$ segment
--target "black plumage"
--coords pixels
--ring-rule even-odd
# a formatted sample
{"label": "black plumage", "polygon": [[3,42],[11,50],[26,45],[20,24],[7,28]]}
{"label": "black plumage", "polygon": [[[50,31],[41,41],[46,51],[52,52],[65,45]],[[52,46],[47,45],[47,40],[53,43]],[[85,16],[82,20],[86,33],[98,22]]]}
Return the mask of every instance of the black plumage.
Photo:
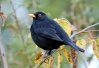
{"label": "black plumage", "polygon": [[80,48],[74,43],[72,41],[67,34],[57,22],[49,18],[48,18],[46,14],[42,12],[36,12],[33,14],[28,14],[33,17],[33,24],[32,24],[30,29],[32,38],[33,40],[36,44],[37,45],[41,48],[48,51],[49,54],[51,54],[53,50],[58,48],[62,45],[64,44],[67,45],[71,46],[73,48],[78,51],[84,52],[84,50]]}

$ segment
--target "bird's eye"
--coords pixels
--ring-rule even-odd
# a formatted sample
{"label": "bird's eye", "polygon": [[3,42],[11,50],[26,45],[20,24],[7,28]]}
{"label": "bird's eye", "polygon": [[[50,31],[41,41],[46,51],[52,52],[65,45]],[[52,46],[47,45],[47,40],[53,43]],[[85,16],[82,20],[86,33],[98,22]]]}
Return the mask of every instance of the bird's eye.
{"label": "bird's eye", "polygon": [[39,17],[41,17],[41,14],[38,14]]}

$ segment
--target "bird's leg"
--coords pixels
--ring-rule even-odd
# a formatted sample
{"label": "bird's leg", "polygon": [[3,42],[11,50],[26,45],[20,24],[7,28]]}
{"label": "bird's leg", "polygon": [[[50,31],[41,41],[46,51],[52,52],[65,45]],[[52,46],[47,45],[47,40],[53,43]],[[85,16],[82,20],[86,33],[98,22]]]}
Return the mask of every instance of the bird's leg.
{"label": "bird's leg", "polygon": [[49,50],[47,54],[50,55],[51,55],[58,49],[51,49],[53,50]]}
{"label": "bird's leg", "polygon": [[[58,49],[54,49],[50,50],[46,50],[45,55],[44,53],[44,58],[45,58],[51,55],[52,57],[52,54]],[[43,61],[46,63],[48,62]],[[49,63],[49,60],[48,61]]]}
{"label": "bird's leg", "polygon": [[53,54],[57,49],[54,49],[50,50],[46,50],[46,54],[45,52],[44,57],[48,56]]}
{"label": "bird's leg", "polygon": [[[48,50],[47,49],[43,57],[44,58],[45,58],[49,56],[48,52],[50,51]],[[43,61],[46,63],[48,62]]]}
{"label": "bird's leg", "polygon": [[50,50],[46,50],[45,55],[44,53],[44,57],[48,56],[49,54],[48,55],[49,51]]}

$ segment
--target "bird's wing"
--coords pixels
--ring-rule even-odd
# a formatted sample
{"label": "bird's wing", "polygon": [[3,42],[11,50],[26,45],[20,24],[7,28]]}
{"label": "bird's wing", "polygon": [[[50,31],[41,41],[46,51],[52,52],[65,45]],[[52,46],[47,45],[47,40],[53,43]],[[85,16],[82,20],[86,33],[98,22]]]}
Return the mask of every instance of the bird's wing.
{"label": "bird's wing", "polygon": [[56,29],[50,28],[37,28],[39,29],[35,29],[34,32],[45,38],[48,38],[49,39],[58,41],[63,42],[63,41],[57,34],[55,30]]}

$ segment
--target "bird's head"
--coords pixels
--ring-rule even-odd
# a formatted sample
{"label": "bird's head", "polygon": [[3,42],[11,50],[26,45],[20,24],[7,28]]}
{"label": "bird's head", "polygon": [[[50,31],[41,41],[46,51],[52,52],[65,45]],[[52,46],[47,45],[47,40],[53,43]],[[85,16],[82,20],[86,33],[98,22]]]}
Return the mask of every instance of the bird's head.
{"label": "bird's head", "polygon": [[35,20],[45,20],[43,19],[47,18],[46,14],[42,12],[36,12],[33,14],[29,14],[29,16],[33,18]]}

